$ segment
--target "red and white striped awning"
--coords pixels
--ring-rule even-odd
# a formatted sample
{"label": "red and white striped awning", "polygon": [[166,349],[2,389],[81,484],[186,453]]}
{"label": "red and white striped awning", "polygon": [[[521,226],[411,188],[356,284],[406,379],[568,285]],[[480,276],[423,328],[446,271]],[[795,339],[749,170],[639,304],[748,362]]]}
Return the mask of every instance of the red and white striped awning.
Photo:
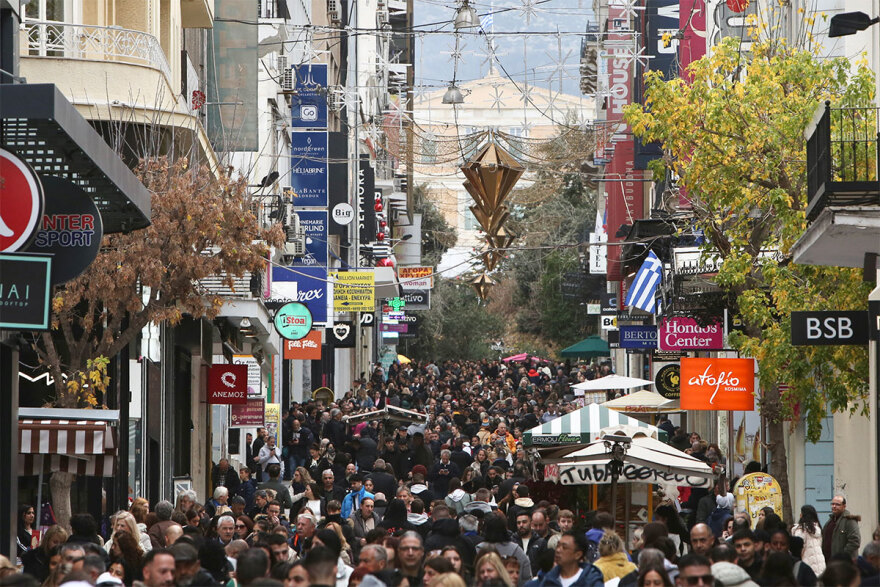
{"label": "red and white striped awning", "polygon": [[19,475],[37,475],[41,472],[65,471],[79,475],[107,477],[115,475],[115,468],[117,441],[115,430],[108,421],[100,420],[23,419],[19,419]]}

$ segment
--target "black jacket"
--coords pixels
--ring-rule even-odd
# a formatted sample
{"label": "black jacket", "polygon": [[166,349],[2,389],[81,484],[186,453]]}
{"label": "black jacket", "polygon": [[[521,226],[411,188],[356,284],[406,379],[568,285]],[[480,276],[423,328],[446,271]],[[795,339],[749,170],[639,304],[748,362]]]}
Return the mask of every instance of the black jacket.
{"label": "black jacket", "polygon": [[527,547],[524,547],[521,537],[517,535],[515,541],[525,552],[530,562],[532,569],[537,570],[539,567],[537,560],[539,553],[547,547],[547,541],[536,533],[533,532]]}

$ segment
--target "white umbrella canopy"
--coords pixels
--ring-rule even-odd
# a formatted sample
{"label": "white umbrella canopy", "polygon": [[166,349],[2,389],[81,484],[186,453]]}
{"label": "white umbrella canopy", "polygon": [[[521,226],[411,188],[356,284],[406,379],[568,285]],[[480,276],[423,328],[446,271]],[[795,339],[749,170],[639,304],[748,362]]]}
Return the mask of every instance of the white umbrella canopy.
{"label": "white umbrella canopy", "polygon": [[642,390],[607,401],[600,404],[604,407],[623,412],[641,412],[660,413],[668,411],[680,411],[678,403],[674,400],[667,399],[658,393],[646,390]]}
{"label": "white umbrella canopy", "polygon": [[653,381],[637,378],[622,376],[614,374],[573,385],[572,389],[587,391],[594,391],[618,389],[630,389],[649,385],[653,385]]}
{"label": "white umbrella canopy", "polygon": [[643,433],[639,430],[624,426],[617,426],[603,429],[599,440],[586,447],[574,451],[558,460],[559,478],[562,485],[603,484],[611,482],[610,461],[602,438],[609,435],[625,435],[631,438],[632,442],[624,458],[624,465],[620,481],[625,482],[657,483],[696,487],[710,487],[716,475],[713,469],[709,465]]}

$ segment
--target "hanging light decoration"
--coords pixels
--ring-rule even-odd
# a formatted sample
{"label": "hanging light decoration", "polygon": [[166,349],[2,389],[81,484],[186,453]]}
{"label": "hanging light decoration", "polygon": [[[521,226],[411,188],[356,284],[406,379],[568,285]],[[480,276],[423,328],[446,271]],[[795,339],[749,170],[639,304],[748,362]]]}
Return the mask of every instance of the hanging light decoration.
{"label": "hanging light decoration", "polygon": [[469,4],[469,0],[462,0],[461,6],[457,9],[455,18],[453,22],[455,30],[470,28],[475,28],[480,26],[479,18],[475,9]]}
{"label": "hanging light decoration", "polygon": [[471,285],[474,289],[481,300],[485,301],[487,298],[491,287],[497,284],[487,273],[483,273],[471,281]]}
{"label": "hanging light decoration", "polygon": [[442,104],[462,104],[464,101],[464,96],[462,92],[453,81],[448,87],[442,98]]}

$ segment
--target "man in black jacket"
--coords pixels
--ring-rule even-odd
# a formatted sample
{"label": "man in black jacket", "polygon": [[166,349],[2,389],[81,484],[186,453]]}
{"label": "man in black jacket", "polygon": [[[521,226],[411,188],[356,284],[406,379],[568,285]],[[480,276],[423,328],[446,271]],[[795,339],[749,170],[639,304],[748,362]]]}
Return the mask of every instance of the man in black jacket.
{"label": "man in black jacket", "polygon": [[380,458],[375,461],[373,465],[373,471],[366,477],[373,481],[374,493],[379,492],[387,496],[395,494],[397,487],[397,483],[394,477],[386,471],[386,462]]}
{"label": "man in black jacket", "polygon": [[212,470],[212,489],[216,489],[219,486],[225,486],[229,491],[230,495],[234,495],[240,484],[240,479],[238,474],[230,465],[228,459],[222,457]]}
{"label": "man in black jacket", "polygon": [[308,459],[308,449],[313,444],[314,440],[311,430],[302,426],[301,420],[295,418],[291,418],[290,426],[284,429],[284,445],[288,453],[286,467],[286,476],[291,479],[296,467],[305,466]]}
{"label": "man in black jacket", "polygon": [[531,529],[531,515],[526,511],[520,511],[516,516],[516,543],[521,547],[528,557],[533,569],[538,569],[538,555],[547,545],[546,541]]}
{"label": "man in black jacket", "polygon": [[342,411],[335,407],[331,412],[331,418],[324,428],[324,436],[329,439],[337,451],[341,451],[344,447],[346,438],[345,424],[342,420]]}

